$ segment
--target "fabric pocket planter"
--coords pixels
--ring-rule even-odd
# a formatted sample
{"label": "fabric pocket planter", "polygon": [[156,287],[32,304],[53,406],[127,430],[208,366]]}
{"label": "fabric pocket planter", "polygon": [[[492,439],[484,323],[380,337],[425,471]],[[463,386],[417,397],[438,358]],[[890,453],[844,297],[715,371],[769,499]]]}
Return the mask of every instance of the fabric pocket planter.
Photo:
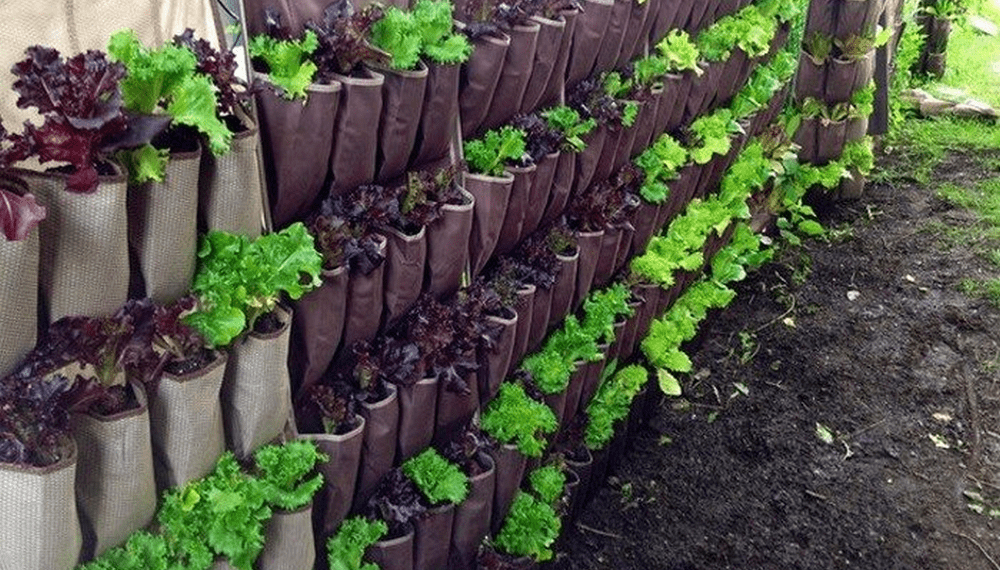
{"label": "fabric pocket planter", "polygon": [[464,204],[447,204],[443,206],[441,216],[426,227],[426,238],[427,246],[425,280],[424,289],[439,299],[456,292],[461,282],[461,275],[469,262],[469,244],[472,231],[476,201],[473,195],[463,189],[461,192],[464,198]]}
{"label": "fabric pocket planter", "polygon": [[127,217],[127,181],[125,175],[101,176],[96,190],[88,195],[66,191],[66,176],[58,173],[14,171],[28,183],[29,190],[47,210],[47,216],[38,226],[40,248],[39,267],[40,322],[44,325],[70,315],[112,315],[127,300],[129,267]]}
{"label": "fabric pocket planter", "polygon": [[414,526],[414,570],[443,570],[447,567],[455,514],[455,504],[449,503],[429,509],[417,517]]}
{"label": "fabric pocket planter", "polygon": [[590,76],[594,68],[606,32],[609,26],[614,0],[583,0],[582,5],[582,11],[576,19],[573,32],[573,39],[566,77],[566,86],[571,87]]}
{"label": "fabric pocket planter", "polygon": [[679,27],[674,21],[683,5],[689,8],[690,4],[689,0],[660,0],[656,7],[657,9],[655,16],[651,13],[649,17],[653,18],[654,22],[650,30],[648,38],[651,49],[666,35],[669,30]]}
{"label": "fabric pocket planter", "polygon": [[394,228],[389,228],[385,231],[388,242],[384,273],[384,300],[383,319],[385,324],[391,323],[411,307],[420,295],[424,280],[424,272],[427,255],[426,229],[422,226],[416,234],[407,234]]}
{"label": "fabric pocket planter", "polygon": [[376,182],[385,183],[398,177],[405,172],[409,159],[414,148],[425,99],[428,77],[428,67],[420,61],[418,68],[412,71],[381,68],[377,68],[378,74],[383,76],[381,117],[379,123]]}
{"label": "fabric pocket planter", "polygon": [[531,17],[531,21],[540,26],[531,71],[520,106],[520,113],[529,114],[537,108],[546,94],[546,90],[561,55],[560,51],[567,28],[566,20],[559,14],[555,20],[536,15]]}
{"label": "fabric pocket planter", "polygon": [[[628,162],[631,157],[631,150],[634,144],[639,126],[638,121],[630,126],[623,126],[621,129],[621,136],[618,144],[612,159],[612,171],[609,175],[617,172]],[[642,108],[646,107],[646,103],[639,103],[640,114]]]}
{"label": "fabric pocket planter", "polygon": [[428,71],[419,125],[410,166],[418,166],[445,156],[448,152],[458,113],[459,82],[461,69],[459,64],[447,65],[430,62],[427,66]]}
{"label": "fabric pocket planter", "polygon": [[557,105],[566,87],[567,70],[572,50],[574,33],[577,19],[581,13],[579,6],[567,9],[560,10],[559,15],[565,23],[562,34],[557,58],[543,93],[541,97],[534,107],[536,109]]}
{"label": "fabric pocket planter", "polygon": [[415,531],[410,525],[402,536],[387,538],[376,542],[367,548],[365,559],[377,565],[380,570],[415,570],[414,561],[414,545]]}
{"label": "fabric pocket planter", "polygon": [[853,142],[864,138],[867,134],[869,121],[869,117],[855,117],[857,118],[848,119],[845,130],[845,143]]}
{"label": "fabric pocket planter", "polygon": [[490,522],[496,485],[496,475],[495,464],[490,457],[488,469],[469,478],[469,491],[464,501],[455,506],[454,518],[452,526],[450,555],[447,566],[448,570],[473,570],[477,549],[490,529]]}
{"label": "fabric pocket planter", "polygon": [[851,35],[860,35],[869,33],[875,30],[876,25],[885,3],[868,0],[843,0],[837,8],[836,31],[835,37],[845,38]]}
{"label": "fabric pocket planter", "polygon": [[502,255],[511,252],[521,239],[526,215],[531,206],[532,188],[535,181],[536,166],[532,164],[526,167],[507,167],[506,171],[513,176],[513,181],[506,211],[495,249],[493,254]]}
{"label": "fabric pocket planter", "polygon": [[632,10],[633,0],[614,0],[608,18],[608,22],[594,64],[593,73],[597,74],[612,70],[615,66],[622,48],[622,46]]}
{"label": "fabric pocket planter", "polygon": [[[387,264],[383,261],[369,273],[365,274],[359,270],[349,272],[346,311],[342,343],[344,347],[350,347],[355,341],[373,339],[379,328],[383,309],[384,291],[384,276]],[[378,236],[380,252],[385,255],[387,248],[387,239],[383,236]]]}
{"label": "fabric pocket planter", "polygon": [[313,84],[308,87],[306,102],[288,100],[276,94],[272,88],[262,89],[257,96],[264,153],[270,159],[266,160],[271,215],[275,228],[282,228],[308,215],[322,195],[327,177],[334,122],[338,112],[342,88],[338,81],[327,84]]}
{"label": "fabric pocket planter", "polygon": [[505,519],[523,478],[528,458],[519,451],[516,446],[509,444],[503,444],[492,455],[494,460],[496,475],[496,481],[491,518],[491,529],[494,535],[499,531]]}
{"label": "fabric pocket planter", "polygon": [[632,59],[637,59],[647,52],[652,52],[655,48],[656,42],[652,41],[651,37],[652,31],[657,19],[660,8],[664,0],[647,0],[649,6],[644,19],[643,24],[636,42],[632,56]]}
{"label": "fabric pocket planter", "polygon": [[683,24],[684,30],[688,32],[692,37],[696,37],[700,31],[706,28],[710,24],[713,17],[717,0],[694,0],[692,7],[686,23]]}
{"label": "fabric pocket planter", "polygon": [[818,161],[818,150],[817,138],[820,122],[819,118],[803,118],[798,129],[793,137],[793,141],[800,147],[799,155],[801,161],[814,163]]}
{"label": "fabric pocket planter", "polygon": [[575,292],[573,304],[574,309],[578,308],[586,298],[592,288],[600,255],[604,234],[604,231],[574,232],[579,249],[579,258]]}
{"label": "fabric pocket planter", "polygon": [[348,276],[348,267],[341,266],[331,270],[323,270],[321,274],[322,284],[317,288],[307,293],[293,304],[293,314],[288,363],[294,400],[298,401],[307,388],[318,382],[333,360],[340,342],[344,326],[346,309]]}
{"label": "fabric pocket planter", "polygon": [[271,517],[266,524],[264,546],[254,566],[258,570],[313,570],[316,557],[316,549],[313,544],[312,509],[311,504],[294,511],[274,510]]}
{"label": "fabric pocket planter", "polygon": [[625,222],[616,228],[621,232],[621,236],[615,258],[613,273],[616,273],[625,267],[630,258],[630,253],[632,248],[632,244],[635,234],[635,227],[629,222]]}
{"label": "fabric pocket planter", "polygon": [[396,463],[401,463],[430,445],[433,440],[437,407],[438,391],[438,379],[434,377],[429,377],[407,386],[398,386],[399,420],[396,459]]}
{"label": "fabric pocket planter", "polygon": [[551,287],[547,289],[542,287],[536,286],[532,304],[532,318],[530,330],[528,332],[528,337],[527,352],[535,351],[541,345],[547,334],[549,317],[554,289]]}
{"label": "fabric pocket planter", "polygon": [[476,374],[479,385],[480,404],[484,405],[494,398],[511,365],[519,316],[514,310],[504,308],[505,314],[497,316],[491,314],[486,318],[493,323],[501,327],[501,333],[495,345],[483,354],[478,356],[479,368]]}
{"label": "fabric pocket planter", "polygon": [[[380,124],[383,108],[383,97],[384,75],[365,68],[356,76],[333,75],[342,86],[341,98],[334,127],[332,149],[330,156],[330,168],[333,176],[332,193],[337,194],[363,184],[371,183],[375,179],[379,129],[375,126]],[[422,95],[414,103],[419,105]],[[409,157],[406,153],[404,161]]]}
{"label": "fabric pocket planter", "polygon": [[571,522],[576,519],[585,505],[590,481],[590,476],[593,465],[593,457],[589,449],[585,445],[580,445],[576,454],[565,454],[567,467],[575,472],[578,478],[578,484],[576,490],[571,497],[568,508],[568,517]]}
{"label": "fabric pocket planter", "polygon": [[717,2],[712,19],[713,22],[716,22],[725,16],[734,15],[741,9],[744,4],[743,0],[722,0]]}
{"label": "fabric pocket planter", "polygon": [[[846,3],[846,0],[811,0],[809,4],[805,29],[811,33],[816,32],[829,36],[834,36],[837,31],[837,18],[838,6]],[[862,30],[854,30],[855,34]]]}
{"label": "fabric pocket planter", "polygon": [[567,390],[564,389],[556,393],[550,394],[544,394],[543,401],[552,411],[556,418],[558,426],[564,426],[568,420],[566,416]]}
{"label": "fabric pocket planter", "polygon": [[844,60],[837,58],[831,58],[826,64],[826,93],[819,99],[828,103],[848,102],[856,91],[865,87],[871,82],[874,72],[874,49],[863,58],[856,60]]}
{"label": "fabric pocket planter", "polygon": [[643,103],[638,113],[634,127],[635,133],[630,147],[625,157],[625,161],[640,154],[650,146],[654,139],[654,134],[663,87],[662,85],[658,85],[651,90],[649,97]]}
{"label": "fabric pocket planter", "polygon": [[[74,414],[71,418],[71,428],[78,446],[78,466],[76,474],[77,502],[85,539],[83,553],[85,560],[98,556],[110,548],[124,543],[131,533],[147,525],[155,516],[157,497],[150,430],[150,420],[145,391],[139,383],[130,383],[126,389],[131,388],[138,404],[135,408],[106,416],[94,414]],[[47,501],[42,507],[51,509],[51,504]]]}
{"label": "fabric pocket planter", "polygon": [[157,487],[158,491],[182,486],[189,481],[203,477],[212,471],[218,458],[225,450],[225,437],[221,403],[219,397],[228,358],[225,352],[212,352],[210,362],[195,370],[175,373],[165,370],[159,382],[156,394],[152,397],[149,410]]}
{"label": "fabric pocket planter", "polygon": [[548,199],[540,225],[545,225],[557,219],[565,211],[573,185],[577,157],[575,152],[564,151],[559,154]]}
{"label": "fabric pocket planter", "polygon": [[365,420],[365,426],[362,445],[360,467],[354,495],[354,508],[357,512],[365,505],[374,492],[381,478],[392,469],[395,460],[399,421],[398,391],[395,385],[386,384],[389,395],[375,402],[361,401],[359,413]]}
{"label": "fabric pocket planter", "polygon": [[623,317],[618,317],[613,324],[614,339],[610,344],[606,356],[607,361],[621,360],[622,354],[622,343],[624,339],[625,329],[628,321]]}
{"label": "fabric pocket planter", "polygon": [[82,537],[74,491],[78,457],[75,443],[67,438],[63,444],[62,458],[56,463],[45,467],[25,466],[0,462],[0,534],[4,542],[4,567],[19,570],[70,570],[76,566],[82,545]]}
{"label": "fabric pocket planter", "polygon": [[534,321],[533,309],[534,305],[534,298],[538,289],[531,283],[518,289],[516,293],[516,301],[514,309],[517,315],[517,319],[514,345],[510,364],[507,370],[513,369],[527,353],[532,328]]}
{"label": "fabric pocket planter", "polygon": [[625,139],[627,128],[623,126],[605,127],[605,137],[593,176],[591,180],[591,185],[599,183],[608,179],[615,170],[615,163],[617,159],[619,147]]}
{"label": "fabric pocket planter", "polygon": [[276,307],[271,314],[280,322],[280,328],[272,332],[261,333],[253,332],[232,347],[221,392],[227,445],[239,458],[247,457],[259,447],[280,437],[291,414],[291,396],[290,379],[287,365],[292,314],[281,307]]}
{"label": "fabric pocket planter", "polygon": [[[508,171],[500,177],[495,177],[469,173],[464,173],[464,185],[467,191],[475,197],[474,215],[469,245],[469,253],[473,278],[477,276],[492,256],[497,245],[508,209],[514,178]],[[451,244],[451,247],[460,247],[460,244]]]}
{"label": "fabric pocket planter", "polygon": [[596,393],[600,385],[602,373],[607,362],[606,354],[608,347],[606,344],[602,344],[597,347],[603,356],[597,361],[591,361],[586,363],[580,398],[578,406],[578,410],[583,411],[591,401]]}
{"label": "fabric pocket planter", "polygon": [[519,237],[518,242],[524,239],[538,228],[545,210],[541,205],[548,203],[561,153],[557,151],[546,155],[539,161],[531,175],[529,198],[524,213],[524,219]]}
{"label": "fabric pocket planter", "polygon": [[[665,126],[665,131],[660,132],[673,132],[682,126],[686,109],[686,101],[690,96],[695,82],[700,80],[694,72],[689,71],[679,76],[673,76],[669,74],[666,76],[668,83],[665,83],[665,96],[667,86],[673,77],[679,78],[676,82],[671,105],[666,106],[668,113],[666,117]],[[665,103],[661,101],[661,109]],[[669,96],[667,100],[671,100]]]}
{"label": "fabric pocket planter", "polygon": [[619,355],[620,359],[628,359],[635,351],[638,340],[639,326],[642,307],[646,301],[634,295],[633,300],[629,302],[629,307],[633,312],[632,316],[627,319],[620,344],[619,351]]}
{"label": "fabric pocket planter", "polygon": [[824,163],[839,158],[843,152],[847,121],[827,121],[821,119],[818,124],[816,144],[816,159],[820,162]]}
{"label": "fabric pocket planter", "polygon": [[553,326],[560,322],[570,313],[576,289],[576,277],[578,272],[579,254],[579,248],[572,255],[568,256],[556,254],[556,256],[560,263],[561,268],[552,289],[551,307],[549,312],[548,327]]}
{"label": "fabric pocket planter", "polygon": [[706,65],[702,75],[693,79],[687,99],[681,124],[687,125],[700,116],[708,109],[718,89],[723,69],[723,63],[713,62]]}
{"label": "fabric pocket planter", "polygon": [[469,373],[465,379],[468,389],[467,393],[451,391],[446,383],[438,381],[438,389],[433,442],[446,444],[468,424],[478,410],[480,400],[478,375],[474,371]]}
{"label": "fabric pocket planter", "polygon": [[[510,42],[488,112],[480,127],[490,129],[505,123],[519,111],[532,71],[540,28],[539,23],[531,22],[527,24],[516,24],[506,31],[510,38]],[[558,55],[553,52],[552,57]]]}
{"label": "fabric pocket planter", "polygon": [[234,133],[229,153],[216,157],[210,152],[203,152],[200,172],[199,191],[199,229],[204,232],[219,230],[255,238],[261,234],[263,211],[263,182],[261,178],[261,166],[258,153],[261,143],[261,135],[256,125],[248,119],[234,120],[229,123]]}
{"label": "fabric pocket planter", "polygon": [[[12,370],[36,344],[38,285],[40,245],[38,230],[33,230],[22,241],[8,241],[0,238],[0,267],[4,268],[3,276],[0,280],[0,304],[5,307],[18,307],[18,310],[6,310],[0,313],[0,377],[6,377]],[[27,191],[27,186],[19,184],[14,191],[20,195]],[[13,181],[0,179],[0,188],[9,185],[13,186]]]}
{"label": "fabric pocket planter", "polygon": [[636,292],[644,301],[637,316],[638,320],[636,328],[637,332],[636,337],[638,346],[645,337],[653,319],[659,316],[657,312],[659,298],[664,291],[658,286],[653,284],[641,284],[636,287]]}
{"label": "fabric pocket planter", "polygon": [[511,45],[511,37],[498,31],[496,35],[483,35],[473,41],[473,51],[467,62],[462,67],[459,100],[459,110],[463,137],[468,139],[478,132],[490,109],[489,103],[493,100],[500,78],[508,50]]}
{"label": "fabric pocket planter", "polygon": [[587,362],[583,361],[576,361],[567,386],[563,421],[559,423],[561,428],[566,428],[574,418],[580,411],[580,401],[587,368]]}
{"label": "fabric pocket planter", "polygon": [[656,226],[658,213],[662,205],[650,203],[643,200],[638,208],[632,216],[635,231],[632,243],[631,255],[636,256],[640,255],[644,253],[653,235],[658,228]]}
{"label": "fabric pocket planter", "polygon": [[350,511],[359,469],[366,423],[363,417],[359,416],[355,427],[344,434],[300,434],[301,439],[313,441],[317,447],[329,459],[318,464],[317,469],[323,476],[323,486],[314,499],[314,505],[312,516],[314,533],[324,537],[334,532]]}
{"label": "fabric pocket planter", "polygon": [[808,97],[812,97],[818,100],[824,100],[826,89],[827,60],[824,64],[817,65],[804,49],[800,51],[797,73],[794,83],[796,99],[800,101]]}
{"label": "fabric pocket planter", "polygon": [[619,53],[613,68],[622,68],[638,55],[646,46],[646,42],[641,39],[652,3],[648,0],[639,3],[634,0],[629,0],[628,20],[625,28]]}
{"label": "fabric pocket planter", "polygon": [[134,297],[148,297],[162,304],[169,304],[183,295],[190,289],[196,265],[198,194],[193,191],[198,185],[201,156],[200,146],[195,141],[193,150],[184,152],[171,152],[163,182],[150,182],[129,188],[127,199],[129,244],[136,263],[131,272],[141,285]]}
{"label": "fabric pocket planter", "polygon": [[586,190],[595,178],[595,172],[600,162],[605,141],[609,136],[609,129],[599,124],[595,129],[583,137],[586,147],[575,155],[576,161],[574,172],[574,179],[571,194],[577,194]]}

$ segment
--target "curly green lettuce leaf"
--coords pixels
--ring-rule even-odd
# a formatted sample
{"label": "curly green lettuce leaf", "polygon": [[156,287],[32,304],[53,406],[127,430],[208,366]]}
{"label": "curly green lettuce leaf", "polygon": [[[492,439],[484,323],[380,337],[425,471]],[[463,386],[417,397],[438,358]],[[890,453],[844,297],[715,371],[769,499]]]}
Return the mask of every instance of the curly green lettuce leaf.
{"label": "curly green lettuce leaf", "polygon": [[318,66],[308,58],[319,46],[318,36],[311,30],[307,30],[302,38],[297,40],[279,40],[266,35],[259,35],[252,38],[249,45],[251,57],[262,59],[267,66],[270,82],[281,88],[283,97],[290,100],[307,98],[306,89],[313,81]]}

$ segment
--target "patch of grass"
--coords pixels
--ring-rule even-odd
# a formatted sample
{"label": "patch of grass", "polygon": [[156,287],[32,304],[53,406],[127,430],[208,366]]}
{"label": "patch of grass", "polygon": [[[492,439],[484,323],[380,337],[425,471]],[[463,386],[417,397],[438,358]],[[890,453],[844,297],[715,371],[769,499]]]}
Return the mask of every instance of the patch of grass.
{"label": "patch of grass", "polygon": [[964,187],[949,183],[940,185],[937,193],[938,197],[958,206],[975,211],[981,218],[991,226],[1000,227],[1000,179],[987,179],[980,181],[971,187]]}
{"label": "patch of grass", "polygon": [[959,282],[958,287],[959,291],[969,296],[984,298],[996,307],[1000,308],[1000,278],[994,278],[979,280],[971,278],[966,278]]}

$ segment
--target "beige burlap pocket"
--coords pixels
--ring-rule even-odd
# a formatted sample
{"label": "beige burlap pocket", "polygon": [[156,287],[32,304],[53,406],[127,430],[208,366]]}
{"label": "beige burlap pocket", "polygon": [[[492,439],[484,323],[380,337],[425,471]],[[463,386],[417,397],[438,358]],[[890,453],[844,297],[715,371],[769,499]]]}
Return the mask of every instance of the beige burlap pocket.
{"label": "beige burlap pocket", "polygon": [[11,308],[0,312],[0,377],[6,376],[35,345],[37,324],[37,296],[39,261],[39,231],[33,231],[22,241],[7,241],[0,238],[0,267],[4,268],[0,281],[0,306]]}
{"label": "beige burlap pocket", "polygon": [[264,549],[261,553],[254,567],[258,570],[313,570],[316,554],[313,538],[312,519],[312,509],[311,504],[294,511],[275,510],[266,526]]}
{"label": "beige burlap pocket", "polygon": [[235,133],[229,152],[221,156],[215,156],[209,152],[203,153],[200,176],[198,213],[199,227],[202,231],[220,230],[256,238],[261,234],[263,215],[263,199],[261,173],[258,152],[261,142],[258,126],[248,119],[244,119]]}

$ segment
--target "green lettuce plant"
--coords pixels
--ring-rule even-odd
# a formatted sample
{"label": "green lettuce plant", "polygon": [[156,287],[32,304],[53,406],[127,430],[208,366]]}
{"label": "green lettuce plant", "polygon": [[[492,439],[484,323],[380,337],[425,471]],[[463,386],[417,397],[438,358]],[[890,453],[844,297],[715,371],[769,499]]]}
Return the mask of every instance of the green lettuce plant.
{"label": "green lettuce plant", "polygon": [[313,442],[301,440],[292,440],[281,446],[264,446],[254,453],[254,459],[265,499],[272,507],[288,511],[294,511],[308,504],[322,485],[324,477],[319,472],[309,478],[317,463],[330,459],[320,452]]}
{"label": "green lettuce plant", "polygon": [[252,57],[261,59],[266,65],[271,83],[281,88],[283,97],[289,100],[299,99],[306,100],[306,88],[312,83],[318,67],[310,58],[319,46],[318,37],[314,31],[308,29],[302,38],[294,40],[279,40],[267,35],[259,35],[252,38],[249,44],[249,50]]}
{"label": "green lettuce plant", "polygon": [[602,450],[610,441],[614,435],[614,424],[628,416],[633,400],[648,380],[648,371],[640,365],[632,365],[618,371],[601,384],[586,410],[588,421],[584,436],[584,443],[592,450]]}
{"label": "green lettuce plant", "polygon": [[410,478],[432,506],[449,503],[456,504],[461,503],[468,494],[468,478],[456,464],[450,462],[442,456],[433,448],[429,448],[421,453],[405,461],[401,466],[403,473]]}
{"label": "green lettuce plant", "polygon": [[527,476],[532,490],[541,500],[550,505],[555,505],[561,498],[564,492],[566,481],[566,476],[564,471],[560,466],[551,464],[536,468]]}
{"label": "green lettuce plant", "polygon": [[553,555],[551,547],[561,530],[561,522],[554,508],[550,504],[520,490],[516,495],[501,529],[494,541],[495,546],[500,550],[517,557],[526,556],[536,561],[543,561],[551,559]]}
{"label": "green lettuce plant", "polygon": [[458,64],[467,61],[472,52],[472,47],[467,37],[454,31],[453,16],[453,4],[448,0],[419,0],[412,6],[412,12],[416,27],[421,39],[421,54],[430,60],[440,64]]}
{"label": "green lettuce plant", "polygon": [[489,130],[480,138],[465,142],[464,147],[465,158],[471,172],[491,176],[502,176],[506,164],[522,159],[525,153],[526,146],[525,141],[526,134],[523,130],[509,126],[505,126],[497,130]]}
{"label": "green lettuce plant", "polygon": [[546,445],[544,435],[553,433],[558,426],[557,419],[549,407],[530,398],[518,383],[506,382],[501,385],[498,395],[487,406],[482,415],[481,426],[486,433],[502,444],[513,444],[523,454],[530,457],[540,457]]}
{"label": "green lettuce plant", "polygon": [[551,128],[558,130],[564,137],[563,151],[580,152],[586,148],[586,143],[581,138],[597,127],[597,122],[592,116],[584,121],[576,110],[566,105],[561,105],[545,111],[541,114]]}
{"label": "green lettuce plant", "polygon": [[649,147],[638,156],[634,162],[642,170],[644,175],[642,185],[639,190],[640,196],[648,202],[656,204],[663,203],[669,195],[668,182],[676,178],[678,170],[686,163],[688,156],[687,150],[675,139],[665,132]]}
{"label": "green lettuce plant", "polygon": [[388,532],[388,525],[382,520],[370,520],[358,516],[347,519],[341,524],[336,533],[327,540],[327,557],[330,570],[379,570],[379,566],[373,563],[362,561],[366,549],[373,544],[384,537]]}
{"label": "green lettuce plant", "polygon": [[700,56],[697,46],[691,40],[689,35],[683,30],[675,29],[670,32],[657,44],[656,48],[665,61],[668,73],[679,73],[690,70],[700,76],[703,72],[698,63]]}

